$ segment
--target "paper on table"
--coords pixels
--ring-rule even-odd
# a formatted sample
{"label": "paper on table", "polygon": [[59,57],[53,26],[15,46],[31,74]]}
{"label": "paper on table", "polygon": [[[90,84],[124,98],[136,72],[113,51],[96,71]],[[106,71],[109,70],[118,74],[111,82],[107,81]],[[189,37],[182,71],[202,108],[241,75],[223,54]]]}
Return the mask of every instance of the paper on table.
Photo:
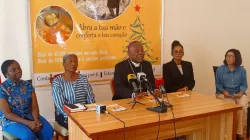
{"label": "paper on table", "polygon": [[[148,97],[144,98],[150,102],[156,102],[154,98],[155,97],[150,96]],[[161,100],[163,99],[159,98],[158,97],[159,101],[163,101]]]}
{"label": "paper on table", "polygon": [[117,104],[111,104],[113,105],[108,105],[107,108],[112,111],[115,112],[123,111],[127,109],[126,108],[121,106]]}
{"label": "paper on table", "polygon": [[96,111],[96,104],[87,104],[85,105],[87,108],[88,109],[84,111]]}
{"label": "paper on table", "polygon": [[189,97],[191,95],[184,93],[181,92],[181,93],[176,94],[177,97],[182,98]]}

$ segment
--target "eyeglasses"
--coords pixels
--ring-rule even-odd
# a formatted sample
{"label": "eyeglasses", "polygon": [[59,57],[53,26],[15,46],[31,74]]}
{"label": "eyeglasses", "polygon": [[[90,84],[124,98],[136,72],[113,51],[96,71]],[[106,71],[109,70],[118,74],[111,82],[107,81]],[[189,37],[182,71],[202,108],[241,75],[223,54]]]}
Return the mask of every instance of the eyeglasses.
{"label": "eyeglasses", "polygon": [[235,58],[235,56],[233,55],[226,55],[226,58]]}
{"label": "eyeglasses", "polygon": [[173,51],[174,54],[183,54],[183,51]]}

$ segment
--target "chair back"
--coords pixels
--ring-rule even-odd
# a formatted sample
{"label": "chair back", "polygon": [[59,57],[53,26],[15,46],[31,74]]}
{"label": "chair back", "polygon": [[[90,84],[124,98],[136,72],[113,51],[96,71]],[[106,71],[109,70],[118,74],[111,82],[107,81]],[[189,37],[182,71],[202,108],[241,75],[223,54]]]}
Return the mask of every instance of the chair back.
{"label": "chair back", "polygon": [[110,86],[113,96],[116,92],[115,87],[114,78],[112,78],[110,82]]}
{"label": "chair back", "polygon": [[[54,121],[53,125],[54,130],[56,134],[55,136],[57,140],[58,139],[60,138],[59,135],[63,138],[61,139],[67,140],[68,138],[68,130],[62,126],[56,121],[55,122]],[[51,86],[54,79],[55,78],[63,73],[58,73],[60,74],[55,74],[53,77],[51,73],[50,76],[50,80]],[[56,114],[56,107],[55,103],[54,102],[54,106],[55,112],[54,113]],[[56,120],[57,119],[56,118],[54,119]],[[56,117],[57,116],[55,115],[55,117]]]}
{"label": "chair back", "polygon": [[164,79],[162,78],[156,78],[155,81],[155,88],[158,89],[159,89],[160,85],[164,85]]}
{"label": "chair back", "polygon": [[57,74],[53,76],[52,75],[51,73],[50,76],[50,82],[52,85],[52,83],[54,79],[55,78],[60,75],[62,74],[60,73],[61,74]]}
{"label": "chair back", "polygon": [[219,66],[213,66],[214,76],[216,80],[216,71],[218,67]]}

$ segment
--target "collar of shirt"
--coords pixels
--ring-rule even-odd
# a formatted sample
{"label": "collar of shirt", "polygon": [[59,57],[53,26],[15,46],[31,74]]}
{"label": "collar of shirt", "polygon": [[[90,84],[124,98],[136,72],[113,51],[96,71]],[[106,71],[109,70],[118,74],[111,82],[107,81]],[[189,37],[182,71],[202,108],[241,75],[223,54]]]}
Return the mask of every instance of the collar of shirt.
{"label": "collar of shirt", "polygon": [[233,71],[230,70],[227,64],[226,67],[225,72],[227,73],[231,72],[235,72],[238,67],[235,67]]}
{"label": "collar of shirt", "polygon": [[[174,57],[171,61],[171,63],[175,64],[176,65],[177,65],[174,60]],[[183,63],[183,60],[182,59],[180,65],[184,64]]]}
{"label": "collar of shirt", "polygon": [[6,80],[9,85],[13,87],[18,86],[20,86],[21,80],[17,83],[19,84],[15,84],[12,80],[8,79]]}
{"label": "collar of shirt", "polygon": [[140,63],[136,63],[132,61],[131,60],[132,63],[135,67],[139,67],[140,65]]}

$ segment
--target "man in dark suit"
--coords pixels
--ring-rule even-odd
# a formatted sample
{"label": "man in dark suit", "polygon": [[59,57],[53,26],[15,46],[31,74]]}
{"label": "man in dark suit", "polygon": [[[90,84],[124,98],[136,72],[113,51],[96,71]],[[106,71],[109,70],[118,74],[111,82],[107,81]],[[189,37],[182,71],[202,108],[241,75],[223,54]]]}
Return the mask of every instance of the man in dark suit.
{"label": "man in dark suit", "polygon": [[[116,64],[115,68],[114,77],[115,88],[116,92],[113,97],[113,100],[123,99],[127,98],[131,98],[132,92],[133,94],[133,89],[132,85],[128,82],[127,77],[129,74],[133,74],[137,75],[138,72],[143,72],[146,74],[146,78],[148,79],[151,84],[153,89],[155,88],[155,79],[154,77],[151,63],[145,60],[144,59],[144,51],[142,46],[140,42],[136,41],[131,43],[130,43],[128,47],[128,54],[129,58]],[[140,87],[140,93],[147,92],[146,88],[143,83],[137,83],[137,86]]]}
{"label": "man in dark suit", "polygon": [[172,53],[171,53],[173,57],[172,61],[169,62],[163,65],[163,71],[164,85],[167,92],[174,92],[181,91],[192,90],[195,84],[194,76],[193,71],[192,63],[187,61],[183,61],[182,58],[184,54],[183,46],[178,42],[180,41],[174,41],[172,44]]}

